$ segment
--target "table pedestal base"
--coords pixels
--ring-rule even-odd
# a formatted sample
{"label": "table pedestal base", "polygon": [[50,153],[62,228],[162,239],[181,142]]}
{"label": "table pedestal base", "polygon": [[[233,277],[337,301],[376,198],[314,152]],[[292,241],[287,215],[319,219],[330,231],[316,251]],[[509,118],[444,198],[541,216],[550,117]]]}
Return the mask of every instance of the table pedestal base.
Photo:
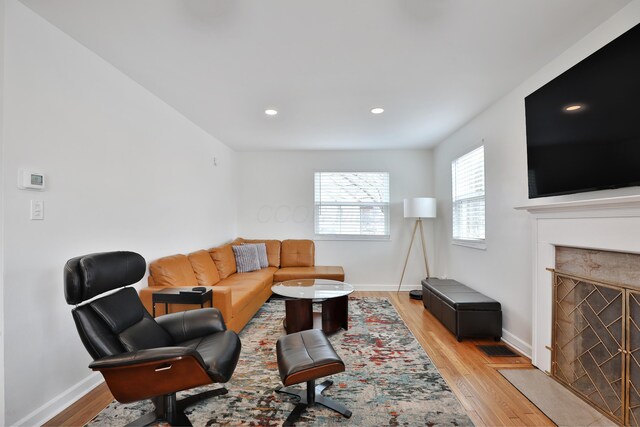
{"label": "table pedestal base", "polygon": [[329,334],[337,331],[341,328],[348,329],[348,296],[343,296],[324,300],[320,303],[322,308],[321,312],[313,312],[313,301],[310,299],[288,299],[285,302],[286,314],[283,324],[288,334],[310,329],[320,329]]}

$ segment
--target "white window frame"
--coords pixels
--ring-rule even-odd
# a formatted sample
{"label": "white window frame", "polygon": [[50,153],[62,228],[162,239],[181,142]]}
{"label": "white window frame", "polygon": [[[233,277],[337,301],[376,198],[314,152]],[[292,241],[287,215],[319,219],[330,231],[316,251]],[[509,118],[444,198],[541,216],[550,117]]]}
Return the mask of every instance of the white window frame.
{"label": "white window frame", "polygon": [[[314,173],[314,232],[317,240],[390,240],[390,187],[390,181],[389,172],[381,171],[360,171],[356,172],[348,171],[318,171]],[[387,200],[380,202],[361,202],[357,201],[345,202],[327,202],[323,203],[319,200],[318,187],[318,180],[321,174],[368,174],[366,173],[386,174],[387,194]],[[320,208],[323,206],[350,206],[373,207],[380,207],[384,213],[386,234],[337,234],[319,233]]]}
{"label": "white window frame", "polygon": [[[484,250],[486,249],[486,183],[485,154],[484,145],[480,145],[453,160],[451,165],[452,171],[452,208],[451,212],[452,216],[452,244]],[[457,167],[460,161],[479,150],[482,150],[482,169],[483,191],[481,195],[464,196],[458,197],[456,194],[456,178],[458,174]],[[484,217],[482,234],[485,236],[482,238],[477,238],[461,236],[455,237],[456,223],[456,210],[462,203],[472,201],[478,201],[483,200]]]}

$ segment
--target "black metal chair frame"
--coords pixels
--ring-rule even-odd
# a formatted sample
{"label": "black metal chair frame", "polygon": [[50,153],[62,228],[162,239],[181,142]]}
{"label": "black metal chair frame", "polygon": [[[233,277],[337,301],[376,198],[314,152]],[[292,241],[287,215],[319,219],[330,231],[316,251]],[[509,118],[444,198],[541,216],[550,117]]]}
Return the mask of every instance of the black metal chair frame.
{"label": "black metal chair frame", "polygon": [[282,426],[290,426],[297,422],[304,411],[309,407],[319,404],[327,408],[337,412],[347,418],[352,417],[352,412],[344,405],[322,394],[324,390],[333,384],[333,380],[326,380],[319,385],[315,385],[315,380],[311,380],[306,383],[306,390],[300,390],[294,387],[286,387],[280,386],[276,388],[276,392],[283,393],[299,398],[299,402],[294,409],[289,415]]}

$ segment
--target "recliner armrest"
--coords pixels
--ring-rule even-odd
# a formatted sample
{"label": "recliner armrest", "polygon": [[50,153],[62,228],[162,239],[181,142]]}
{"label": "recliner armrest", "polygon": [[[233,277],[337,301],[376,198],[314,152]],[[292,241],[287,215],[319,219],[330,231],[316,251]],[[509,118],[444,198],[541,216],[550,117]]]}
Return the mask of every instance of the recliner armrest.
{"label": "recliner armrest", "polygon": [[177,344],[178,343],[223,331],[227,329],[220,311],[215,308],[205,308],[169,314],[157,317],[156,322],[170,334]]}
{"label": "recliner armrest", "polygon": [[203,368],[208,369],[207,365],[203,360],[201,356],[196,350],[186,347],[161,347],[155,348],[123,353],[98,359],[89,364],[89,369],[98,370],[123,367],[170,360],[174,360],[186,357],[193,357],[201,364]]}

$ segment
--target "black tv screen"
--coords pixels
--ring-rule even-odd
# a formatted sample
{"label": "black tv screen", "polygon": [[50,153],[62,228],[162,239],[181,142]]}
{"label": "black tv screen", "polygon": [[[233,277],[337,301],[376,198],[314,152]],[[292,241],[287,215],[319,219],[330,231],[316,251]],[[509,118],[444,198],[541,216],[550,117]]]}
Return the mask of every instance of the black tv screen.
{"label": "black tv screen", "polygon": [[528,176],[530,198],[640,185],[640,23],[525,98]]}

